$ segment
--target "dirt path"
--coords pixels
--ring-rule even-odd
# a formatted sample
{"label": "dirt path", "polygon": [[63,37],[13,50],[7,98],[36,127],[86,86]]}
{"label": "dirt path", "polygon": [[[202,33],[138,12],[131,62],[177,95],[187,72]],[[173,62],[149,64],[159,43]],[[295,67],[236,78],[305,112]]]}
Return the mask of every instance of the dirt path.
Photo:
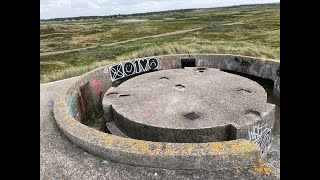
{"label": "dirt path", "polygon": [[204,28],[205,27],[200,27],[202,28],[197,28],[185,30],[176,31],[172,32],[155,35],[147,36],[136,38],[131,39],[123,41],[115,42],[101,45],[89,46],[88,47],[72,49],[68,50],[64,50],[48,52],[40,53],[40,56],[52,55],[56,54],[60,54],[69,52],[78,51],[95,48],[99,46],[112,46],[114,45],[126,43],[148,38],[153,38],[165,36],[169,35],[180,34],[193,31],[200,30]]}

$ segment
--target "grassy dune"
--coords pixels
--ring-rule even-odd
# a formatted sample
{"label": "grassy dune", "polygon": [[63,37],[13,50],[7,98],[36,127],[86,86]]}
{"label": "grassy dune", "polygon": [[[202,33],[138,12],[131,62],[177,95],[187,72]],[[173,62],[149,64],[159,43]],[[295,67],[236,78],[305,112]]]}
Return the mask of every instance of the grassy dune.
{"label": "grassy dune", "polygon": [[[120,44],[108,47],[99,46],[96,48],[75,52],[44,56],[40,56],[40,82],[44,83],[76,76],[84,73],[101,66],[129,59],[146,56],[185,53],[227,53],[269,58],[280,60],[280,4],[273,5],[258,5],[211,9],[200,9],[190,10],[183,12],[165,12],[127,18],[99,19],[94,19],[86,21],[41,22],[40,31],[40,52],[70,49],[94,45],[98,45],[151,35],[199,27],[204,27],[204,29],[187,33],[161,37],[144,39],[124,44]],[[119,22],[118,19],[149,19],[145,21],[133,22]]]}

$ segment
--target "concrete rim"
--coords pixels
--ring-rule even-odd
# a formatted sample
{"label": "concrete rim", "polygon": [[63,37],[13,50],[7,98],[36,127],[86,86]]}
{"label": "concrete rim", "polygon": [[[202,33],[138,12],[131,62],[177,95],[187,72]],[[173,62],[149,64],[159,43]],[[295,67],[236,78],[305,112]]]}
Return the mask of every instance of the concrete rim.
{"label": "concrete rim", "polygon": [[[139,140],[116,136],[111,134],[104,133],[89,127],[79,122],[69,114],[67,104],[67,93],[73,89],[78,89],[77,85],[82,81],[82,79],[100,70],[110,66],[110,65],[95,69],[83,75],[74,83],[62,88],[58,95],[54,101],[54,116],[59,127],[68,137],[75,144],[85,150],[95,155],[100,156],[126,164],[132,165],[180,169],[210,169],[214,167],[219,167],[214,163],[208,162],[208,164],[203,160],[207,158],[216,159],[223,159],[226,157],[234,157],[241,156],[245,158],[238,159],[233,162],[233,165],[240,167],[261,164],[261,156],[260,147],[251,141],[244,139],[220,142],[200,143],[177,143],[155,142]],[[185,157],[189,158],[191,163],[180,165],[179,161],[183,162]],[[166,159],[174,159],[172,163],[160,163]],[[255,58],[265,61],[277,61],[267,59]],[[129,160],[126,156],[133,156],[134,160]],[[236,56],[229,54],[222,54],[225,56]],[[165,55],[161,57],[172,56],[178,56],[176,55]],[[204,157],[200,163],[199,159],[200,156]],[[244,58],[249,56],[240,56]],[[217,56],[221,54],[213,54]]]}

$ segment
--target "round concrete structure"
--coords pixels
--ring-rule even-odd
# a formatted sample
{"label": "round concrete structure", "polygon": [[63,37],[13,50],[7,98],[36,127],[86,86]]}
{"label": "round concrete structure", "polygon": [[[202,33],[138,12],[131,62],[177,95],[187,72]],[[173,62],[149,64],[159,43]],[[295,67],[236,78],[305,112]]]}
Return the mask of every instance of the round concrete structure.
{"label": "round concrete structure", "polygon": [[266,103],[267,99],[267,94],[262,86],[252,80],[236,75],[224,72],[217,69],[200,67],[193,68],[165,70],[144,74],[130,79],[124,82],[115,88],[111,88],[106,92],[102,103],[106,110],[105,113],[109,113],[110,104],[112,107],[113,120],[119,129],[131,138],[152,141],[183,143],[198,143],[218,141],[227,141],[241,138],[237,133],[261,121],[272,113],[273,106]]}
{"label": "round concrete structure", "polygon": [[[172,169],[201,169],[205,170],[220,169],[243,170],[246,169],[255,172],[264,173],[269,169],[264,166],[262,159],[267,146],[268,147],[273,129],[274,121],[274,107],[270,106],[266,109],[271,113],[261,113],[261,118],[257,123],[249,125],[244,129],[237,131],[235,140],[217,142],[197,143],[177,143],[159,142],[140,140],[118,136],[96,130],[83,124],[88,118],[88,110],[98,112],[96,113],[112,112],[111,104],[109,107],[102,107],[102,100],[106,92],[118,86],[125,81],[135,76],[157,70],[178,69],[189,67],[202,67],[233,71],[252,75],[272,80],[274,83],[274,90],[280,93],[280,64],[278,61],[245,56],[225,54],[197,54],[193,55],[185,54],[180,54],[176,55],[168,55],[153,57],[147,57],[129,60],[124,62],[99,68],[85,74],[74,82],[62,88],[54,101],[54,116],[58,126],[67,137],[78,147],[97,156],[117,162],[132,165],[150,167],[156,167]],[[104,116],[106,120],[110,120],[110,113],[106,113]],[[258,113],[249,111],[247,114],[250,116]]]}

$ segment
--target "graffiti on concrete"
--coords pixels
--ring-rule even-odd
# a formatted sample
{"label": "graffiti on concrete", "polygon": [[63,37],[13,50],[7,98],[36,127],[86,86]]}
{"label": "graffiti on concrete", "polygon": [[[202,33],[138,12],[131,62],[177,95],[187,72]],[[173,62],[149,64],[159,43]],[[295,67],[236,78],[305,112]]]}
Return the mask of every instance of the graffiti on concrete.
{"label": "graffiti on concrete", "polygon": [[73,98],[71,94],[68,94],[68,104],[67,108],[68,106],[68,111],[71,116],[73,116],[72,103],[73,105]]}
{"label": "graffiti on concrete", "polygon": [[240,63],[241,66],[245,66],[246,67],[251,65],[252,63],[248,61],[247,61],[242,58],[241,61],[236,57],[234,60],[238,63]]}
{"label": "graffiti on concrete", "polygon": [[149,58],[149,63],[148,64],[150,69],[156,69],[158,67],[159,63],[157,59],[153,58],[151,58],[150,60]]}
{"label": "graffiti on concrete", "polygon": [[139,63],[138,62],[136,63],[137,65],[140,63],[144,71],[145,68],[146,70],[147,63],[147,59],[145,59],[141,60],[143,59],[139,60]]}
{"label": "graffiti on concrete", "polygon": [[109,71],[104,71],[110,73],[111,81],[113,82],[115,81],[123,78],[129,76],[139,73],[157,69],[159,68],[159,61],[163,59],[162,57],[151,57],[153,58],[137,59],[139,60],[130,61],[115,65],[109,67]]}
{"label": "graffiti on concrete", "polygon": [[262,155],[263,153],[264,155],[268,148],[271,143],[272,139],[272,135],[271,130],[267,125],[268,124],[259,124],[252,127],[252,128],[248,130],[249,139],[254,142],[258,144],[260,147],[262,151]]}
{"label": "graffiti on concrete", "polygon": [[130,76],[131,75],[135,72],[135,65],[134,67],[133,63],[129,62],[126,62],[124,65],[124,70],[126,75]]}
{"label": "graffiti on concrete", "polygon": [[248,61],[242,60],[241,64],[239,65],[244,66],[250,66],[252,64]]}
{"label": "graffiti on concrete", "polygon": [[102,92],[102,86],[104,79],[99,79],[96,77],[94,77],[90,80],[91,86],[96,94],[97,95],[101,94],[99,93]]}
{"label": "graffiti on concrete", "polygon": [[82,96],[79,94],[78,95],[78,101],[80,108],[80,119],[82,123],[87,120],[87,116],[85,110],[85,108]]}
{"label": "graffiti on concrete", "polygon": [[112,82],[119,79],[123,78],[124,76],[123,68],[122,64],[117,65],[113,66],[112,66],[109,71],[110,73]]}

